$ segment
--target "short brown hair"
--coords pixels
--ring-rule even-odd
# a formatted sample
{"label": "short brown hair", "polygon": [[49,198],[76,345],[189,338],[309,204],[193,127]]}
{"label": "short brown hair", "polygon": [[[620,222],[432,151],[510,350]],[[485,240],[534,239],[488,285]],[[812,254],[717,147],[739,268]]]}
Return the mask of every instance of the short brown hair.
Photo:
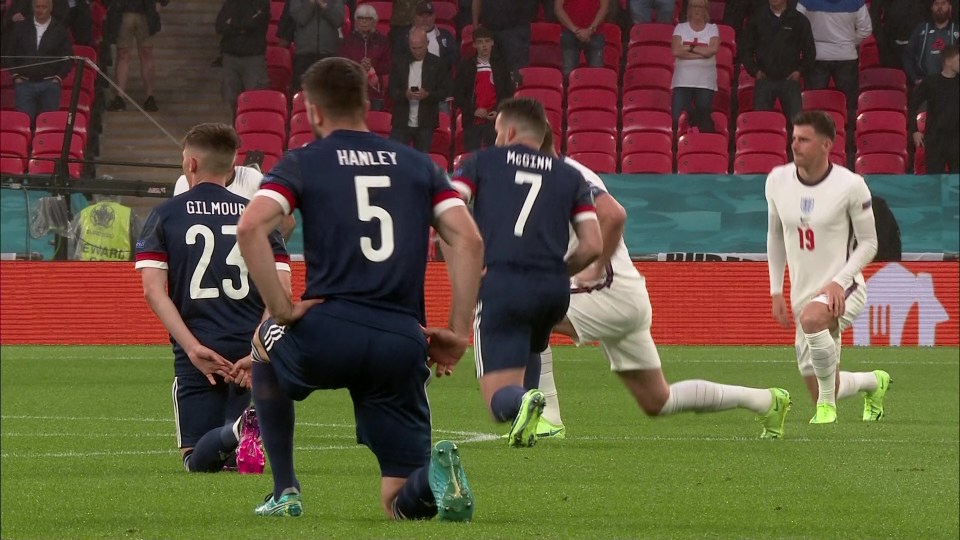
{"label": "short brown hair", "polygon": [[811,126],[818,135],[826,137],[833,141],[836,139],[836,128],[832,117],[823,111],[813,110],[811,111],[803,111],[797,114],[792,122],[794,126],[806,125]]}
{"label": "short brown hair", "polygon": [[367,97],[367,82],[366,75],[360,64],[346,58],[338,57],[331,57],[316,62],[303,74],[301,82],[307,98],[310,102],[320,108],[324,115],[339,119],[363,116]]}
{"label": "short brown hair", "polygon": [[216,174],[226,174],[232,171],[237,151],[240,146],[240,140],[235,130],[231,126],[221,123],[204,123],[194,126],[184,137],[182,143],[183,149],[189,148],[201,151],[204,155],[198,167],[205,171]]}
{"label": "short brown hair", "polygon": [[517,126],[519,131],[524,131],[542,140],[548,125],[544,108],[540,102],[526,97],[508,99],[497,105],[499,115],[506,121],[513,123]]}

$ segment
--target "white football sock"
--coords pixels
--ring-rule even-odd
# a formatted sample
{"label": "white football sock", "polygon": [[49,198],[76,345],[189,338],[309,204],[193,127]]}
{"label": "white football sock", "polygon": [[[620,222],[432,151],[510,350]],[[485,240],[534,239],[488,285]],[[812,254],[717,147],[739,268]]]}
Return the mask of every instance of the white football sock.
{"label": "white football sock", "polygon": [[860,391],[867,392],[876,391],[878,382],[876,376],[873,372],[852,372],[840,371],[840,381],[839,392],[837,396],[838,400],[857,395]]}
{"label": "white football sock", "polygon": [[659,415],[664,416],[686,411],[703,412],[710,412],[738,408],[748,409],[760,415],[767,414],[772,404],[772,395],[770,390],[720,384],[704,380],[688,380],[678,382],[670,385],[670,394]]}
{"label": "white football sock", "polygon": [[818,404],[825,403],[835,405],[836,401],[835,394],[836,381],[835,376],[838,359],[836,343],[829,330],[825,330],[814,333],[805,333],[805,338],[808,342],[814,373],[818,381],[819,393]]}
{"label": "white football sock", "polygon": [[544,395],[546,402],[544,410],[541,416],[552,424],[559,426],[563,425],[561,417],[557,390],[552,367],[553,361],[552,349],[548,346],[544,351],[540,353],[541,365],[541,369],[539,383],[539,389]]}

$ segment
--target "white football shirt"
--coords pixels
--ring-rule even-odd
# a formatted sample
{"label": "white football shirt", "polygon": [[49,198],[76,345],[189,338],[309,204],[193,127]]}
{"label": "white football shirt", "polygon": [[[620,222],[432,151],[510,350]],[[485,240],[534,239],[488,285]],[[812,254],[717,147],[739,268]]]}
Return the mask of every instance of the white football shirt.
{"label": "white football shirt", "polygon": [[[234,176],[231,182],[226,186],[227,190],[249,200],[258,190],[263,177],[262,173],[253,168],[244,166],[236,166]],[[174,196],[184,193],[189,189],[189,184],[185,175],[181,175],[176,182],[173,195]]]}
{"label": "white football shirt", "polygon": [[[876,252],[877,242],[871,194],[862,176],[856,174],[841,166],[833,165],[823,180],[813,185],[804,184],[798,178],[796,165],[792,163],[772,169],[767,178],[765,190],[768,207],[768,227],[767,246],[771,294],[782,294],[784,263],[789,267],[792,306],[796,312],[831,280],[847,289],[856,281],[860,287],[865,285],[861,271],[872,259]],[[855,237],[857,242],[856,249],[852,249]]]}

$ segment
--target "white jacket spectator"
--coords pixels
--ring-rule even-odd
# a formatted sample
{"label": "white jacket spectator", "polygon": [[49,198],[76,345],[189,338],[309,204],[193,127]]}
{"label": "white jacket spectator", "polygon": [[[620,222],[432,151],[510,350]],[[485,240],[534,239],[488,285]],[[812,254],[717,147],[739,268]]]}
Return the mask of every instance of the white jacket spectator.
{"label": "white jacket spectator", "polygon": [[864,0],[800,0],[796,9],[806,16],[810,22],[816,46],[817,61],[842,61],[858,59],[858,45],[872,33],[872,25],[868,9]]}

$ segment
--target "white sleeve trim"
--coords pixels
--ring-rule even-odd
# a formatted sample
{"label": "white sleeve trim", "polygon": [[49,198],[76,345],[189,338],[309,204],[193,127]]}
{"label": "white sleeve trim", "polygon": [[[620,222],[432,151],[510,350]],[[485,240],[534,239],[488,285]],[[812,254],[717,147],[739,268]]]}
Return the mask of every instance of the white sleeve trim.
{"label": "white sleeve trim", "polygon": [[145,268],[154,268],[158,269],[167,270],[168,268],[168,263],[164,261],[150,260],[141,260],[135,262],[135,269],[139,270]]}
{"label": "white sleeve trim", "polygon": [[437,204],[433,208],[433,214],[434,218],[437,218],[446,211],[452,208],[457,207],[461,207],[465,206],[464,200],[457,198],[449,198],[444,200]]}
{"label": "white sleeve trim", "polygon": [[276,270],[279,271],[284,271],[288,273],[291,273],[291,268],[289,264],[284,262],[276,262]]}
{"label": "white sleeve trim", "polygon": [[591,220],[599,221],[597,215],[595,211],[584,211],[578,213],[574,216],[572,220],[574,223],[578,223]]}
{"label": "white sleeve trim", "polygon": [[289,215],[292,209],[291,208],[288,200],[283,195],[276,191],[268,189],[259,189],[254,195],[254,197],[264,196],[277,202],[282,208],[285,215]]}
{"label": "white sleeve trim", "polygon": [[456,191],[462,195],[467,201],[471,200],[472,196],[472,191],[470,187],[465,183],[454,179],[451,183]]}

